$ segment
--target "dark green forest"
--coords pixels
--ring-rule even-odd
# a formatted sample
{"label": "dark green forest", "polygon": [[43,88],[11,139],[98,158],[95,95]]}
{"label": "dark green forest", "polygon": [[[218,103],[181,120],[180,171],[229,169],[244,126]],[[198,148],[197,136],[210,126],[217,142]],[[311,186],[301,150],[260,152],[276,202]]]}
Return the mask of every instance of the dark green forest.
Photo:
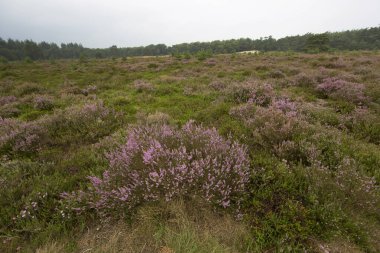
{"label": "dark green forest", "polygon": [[220,41],[184,43],[171,46],[160,44],[137,47],[127,47],[119,48],[115,45],[108,48],[98,49],[87,48],[77,43],[71,43],[58,45],[54,43],[43,42],[37,43],[31,40],[26,40],[22,41],[10,39],[6,40],[0,38],[0,58],[4,61],[25,60],[60,59],[91,58],[125,57],[134,56],[150,56],[188,54],[195,54],[201,52],[214,53],[212,54],[232,53],[251,50],[268,51],[280,51],[315,52],[341,50],[376,50],[380,49],[380,27],[372,27],[363,29],[338,32],[328,32],[321,34],[314,34],[310,33],[302,35],[292,36],[276,39],[271,36],[258,39],[243,38]]}

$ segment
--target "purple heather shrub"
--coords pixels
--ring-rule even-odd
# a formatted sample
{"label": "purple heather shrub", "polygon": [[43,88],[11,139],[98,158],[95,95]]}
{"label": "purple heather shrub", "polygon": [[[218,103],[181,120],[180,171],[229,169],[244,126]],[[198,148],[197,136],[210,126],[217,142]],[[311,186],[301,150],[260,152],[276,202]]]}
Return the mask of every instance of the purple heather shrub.
{"label": "purple heather shrub", "polygon": [[295,135],[301,131],[304,122],[297,118],[294,112],[287,113],[273,106],[266,108],[262,107],[258,107],[256,111],[253,119],[247,122],[249,127],[251,127],[253,132],[252,133],[255,138],[255,141],[262,145],[271,148],[275,147],[284,141],[292,140]]}
{"label": "purple heather shrub", "polygon": [[226,89],[227,84],[223,81],[217,80],[212,81],[209,85],[212,88],[217,91],[220,91],[224,89],[225,87]]}
{"label": "purple heather shrub", "polygon": [[34,107],[35,109],[44,110],[51,110],[54,106],[54,102],[52,97],[48,96],[44,96],[38,95],[40,96],[36,96],[33,100]]}
{"label": "purple heather shrub", "polygon": [[25,122],[17,119],[7,119],[0,118],[0,149],[10,152],[34,152],[43,147],[51,145],[66,145],[74,142],[85,141],[92,141],[109,134],[110,130],[118,123],[117,114],[107,108],[101,102],[71,107],[64,110],[57,110],[51,115],[46,115],[34,121]]}
{"label": "purple heather shrub", "polygon": [[254,102],[249,101],[249,102],[242,104],[239,105],[231,108],[229,112],[230,115],[238,119],[243,121],[247,124],[251,121],[253,120],[255,114],[256,108],[256,106],[252,103]]}
{"label": "purple heather shrub", "polygon": [[272,99],[273,96],[274,98],[274,93],[273,88],[270,84],[266,83],[262,84],[260,84],[254,87],[254,88],[252,91],[250,99],[252,101],[256,104],[260,106],[265,106],[270,104]]}
{"label": "purple heather shrub", "polygon": [[273,70],[268,73],[268,77],[277,79],[284,78],[287,76],[280,70]]}
{"label": "purple heather shrub", "polygon": [[249,160],[246,147],[230,139],[226,139],[219,135],[216,129],[207,129],[196,125],[191,121],[179,129],[166,125],[158,125],[137,127],[130,130],[124,144],[112,152],[108,153],[109,167],[101,177],[92,176],[88,177],[92,186],[85,191],[61,194],[65,199],[74,206],[75,210],[82,211],[90,209],[97,211],[101,215],[106,215],[113,211],[124,208],[131,209],[144,202],[161,200],[168,201],[178,197],[200,197],[205,201],[225,208],[230,207],[238,210],[249,178]]}
{"label": "purple heather shrub", "polygon": [[369,109],[364,107],[358,107],[349,114],[342,115],[341,119],[341,123],[343,127],[351,132],[364,139],[371,143],[380,144],[380,120],[375,114],[371,113]]}
{"label": "purple heather shrub", "polygon": [[325,78],[323,82],[317,85],[316,89],[327,97],[343,99],[351,102],[359,104],[364,103],[368,101],[368,97],[365,96],[364,92],[365,86],[360,83],[353,83],[345,81],[340,79],[334,78]]}
{"label": "purple heather shrub", "polygon": [[96,140],[97,138],[108,134],[110,130],[118,123],[118,114],[104,106],[102,101],[85,104],[81,106],[75,106],[67,108],[63,110],[56,110],[53,115],[49,115],[41,119],[39,123],[45,127],[49,133],[51,144],[66,144],[78,141],[89,141]]}
{"label": "purple heather shrub", "polygon": [[249,80],[244,82],[231,85],[228,92],[233,98],[236,102],[240,103],[244,103],[250,101],[256,104],[256,105],[265,106],[269,105],[274,95],[273,87],[270,84],[257,82],[256,80]]}
{"label": "purple heather shrub", "polygon": [[18,116],[21,112],[17,107],[17,103],[12,103],[8,104],[5,105],[1,106],[0,107],[0,117],[7,118]]}
{"label": "purple heather shrub", "polygon": [[4,150],[12,152],[29,152],[36,151],[40,147],[41,141],[44,135],[44,129],[39,125],[32,122],[24,122],[20,120],[14,119],[6,119],[0,118],[0,150]]}
{"label": "purple heather shrub", "polygon": [[278,98],[273,101],[272,106],[280,110],[287,115],[293,117],[297,115],[297,108],[296,103],[287,98]]}
{"label": "purple heather shrub", "polygon": [[294,78],[294,84],[298,86],[305,87],[312,87],[316,82],[315,78],[312,76],[308,75],[304,73],[298,73]]}
{"label": "purple heather shrub", "polygon": [[0,97],[0,106],[1,106],[13,103],[17,101],[17,98],[14,96],[4,96]]}
{"label": "purple heather shrub", "polygon": [[296,104],[287,98],[275,98],[268,107],[258,106],[250,102],[234,107],[230,111],[230,115],[238,119],[243,121],[244,124],[252,130],[252,136],[255,143],[273,150],[278,149],[278,146],[285,144],[282,142],[292,141],[293,137],[301,131],[306,123],[298,117]]}
{"label": "purple heather shrub", "polygon": [[331,60],[327,63],[323,65],[327,68],[333,68],[337,69],[341,68],[345,68],[349,66],[347,62],[343,59],[342,58],[339,58],[335,59],[329,59]]}
{"label": "purple heather shrub", "polygon": [[151,83],[147,81],[143,80],[135,80],[133,83],[134,87],[138,92],[149,91],[153,91],[154,89],[154,85]]}

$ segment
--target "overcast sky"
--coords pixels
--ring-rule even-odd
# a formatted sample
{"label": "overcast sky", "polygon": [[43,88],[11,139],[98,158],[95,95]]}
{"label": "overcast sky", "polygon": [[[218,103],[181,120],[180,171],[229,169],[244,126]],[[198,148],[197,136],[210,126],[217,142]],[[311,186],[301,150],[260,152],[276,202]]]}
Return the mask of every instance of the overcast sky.
{"label": "overcast sky", "polygon": [[376,26],[380,26],[380,0],[264,0],[260,1],[248,0],[104,0],[0,0],[0,38],[31,39],[38,42],[43,41],[60,43],[73,42],[80,43],[87,47],[108,47],[115,44],[119,47],[134,46],[163,43],[169,45],[186,42],[220,40],[245,37],[258,38],[271,35],[276,38],[310,32],[315,33],[329,31],[338,31]]}

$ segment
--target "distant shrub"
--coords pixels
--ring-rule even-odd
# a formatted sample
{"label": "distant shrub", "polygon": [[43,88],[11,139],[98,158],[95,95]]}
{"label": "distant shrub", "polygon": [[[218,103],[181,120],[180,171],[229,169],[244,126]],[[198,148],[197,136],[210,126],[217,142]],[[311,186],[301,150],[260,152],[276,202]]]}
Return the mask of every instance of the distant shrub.
{"label": "distant shrub", "polygon": [[20,109],[17,108],[17,103],[11,103],[9,104],[5,104],[7,105],[0,106],[0,117],[6,118],[15,117],[19,115],[20,115],[21,112]]}
{"label": "distant shrub", "polygon": [[28,64],[33,63],[33,60],[29,57],[25,57],[24,60],[25,63],[30,63]]}
{"label": "distant shrub", "polygon": [[330,59],[330,61],[329,62],[324,64],[323,66],[327,68],[336,68],[336,69],[348,67],[348,63],[344,60],[342,58],[338,58],[336,59]]}
{"label": "distant shrub", "polygon": [[357,136],[366,140],[366,141],[380,145],[380,119],[374,115],[370,113],[369,109],[363,108],[355,108],[351,113],[343,117],[342,124],[351,132],[352,132]]}
{"label": "distant shrub", "polygon": [[210,82],[209,86],[213,89],[217,91],[220,91],[224,89],[225,87],[226,89],[227,84],[224,82],[219,80],[215,80],[215,81]]}
{"label": "distant shrub", "polygon": [[155,124],[167,124],[169,123],[171,119],[170,115],[167,114],[162,112],[157,112],[153,114],[149,114],[146,119],[146,123],[150,125]]}
{"label": "distant shrub", "polygon": [[202,50],[198,52],[197,51],[196,56],[199,61],[203,61],[212,56],[212,52],[209,50]]}
{"label": "distant shrub", "polygon": [[38,123],[44,125],[49,134],[49,141],[53,145],[65,145],[78,142],[91,142],[96,140],[100,137],[107,135],[118,123],[117,114],[113,111],[104,106],[102,102],[95,102],[79,106],[75,106],[67,108],[63,110],[58,110],[54,111],[54,114],[42,118]]}
{"label": "distant shrub", "polygon": [[189,197],[196,196],[201,197],[204,201],[212,203],[225,208],[229,207],[238,208],[247,183],[249,178],[249,159],[247,155],[246,147],[220,136],[216,129],[206,129],[189,122],[182,129],[178,130],[166,125],[158,125],[131,129],[125,143],[116,150],[108,154],[110,167],[104,172],[102,177],[89,176],[92,186],[88,190],[76,192],[69,194],[62,194],[66,199],[73,202],[74,210],[81,212],[85,210],[94,210],[100,214],[108,215],[122,209],[131,209],[144,202],[161,200],[168,201],[178,197]]}
{"label": "distant shrub", "polygon": [[48,96],[36,96],[33,101],[34,108],[36,109],[43,110],[51,110],[54,106],[54,101],[52,97]]}
{"label": "distant shrub", "polygon": [[345,81],[340,79],[332,78],[325,78],[323,82],[317,85],[316,89],[320,92],[325,96],[337,99],[341,99],[349,101],[355,103],[364,103],[368,101],[368,97],[365,96],[364,91],[365,88],[363,84],[357,83],[353,83]]}
{"label": "distant shrub", "polygon": [[16,119],[6,119],[0,118],[0,150],[7,153],[10,152],[26,152],[28,153],[36,151],[40,148],[41,144],[41,139],[44,134],[44,129],[40,126],[31,122],[24,122],[20,120]]}
{"label": "distant shrub", "polygon": [[280,98],[274,100],[268,107],[256,106],[251,102],[235,107],[230,110],[230,115],[243,121],[245,125],[251,129],[252,139],[253,142],[269,149],[272,150],[285,141],[291,141],[295,135],[299,134],[304,124],[304,122],[297,118],[297,109],[295,103],[285,98]]}
{"label": "distant shrub", "polygon": [[41,86],[35,83],[24,83],[18,87],[17,92],[19,96],[22,96],[34,93],[42,93],[43,89]]}
{"label": "distant shrub", "polygon": [[1,64],[5,64],[8,63],[8,59],[2,56],[0,56],[0,62]]}
{"label": "distant shrub", "polygon": [[6,105],[17,101],[17,98],[14,96],[1,96],[0,99],[0,106]]}
{"label": "distant shrub", "polygon": [[295,102],[293,102],[289,99],[284,97],[285,98],[278,98],[273,101],[272,106],[277,109],[281,110],[282,112],[288,116],[296,116],[297,114],[297,107]]}
{"label": "distant shrub", "polygon": [[294,81],[295,85],[302,87],[312,87],[316,82],[315,78],[309,75],[304,73],[299,73],[301,74],[297,74],[294,78]]}
{"label": "distant shrub", "polygon": [[205,62],[206,65],[211,66],[215,66],[217,63],[215,59],[207,59]]}
{"label": "distant shrub", "polygon": [[0,124],[0,149],[7,153],[32,153],[43,147],[62,145],[69,145],[77,143],[90,142],[96,141],[99,138],[109,134],[118,123],[117,114],[107,108],[100,102],[98,103],[86,104],[82,106],[76,106],[68,108],[64,110],[57,110],[51,115],[46,115],[34,121],[25,122],[17,119],[1,119]]}
{"label": "distant shrub", "polygon": [[112,101],[112,104],[118,106],[125,106],[131,103],[130,99],[126,96],[119,96],[115,97]]}
{"label": "distant shrub", "polygon": [[229,112],[230,115],[237,119],[242,120],[245,124],[249,124],[250,122],[254,120],[254,117],[256,110],[257,107],[252,103],[254,102],[249,101],[249,102],[242,104],[239,105],[231,108]]}
{"label": "distant shrub", "polygon": [[149,91],[153,91],[154,89],[154,85],[151,83],[147,81],[143,80],[135,80],[133,83],[134,87],[137,91],[138,92]]}
{"label": "distant shrub", "polygon": [[236,102],[240,103],[244,103],[250,101],[258,105],[262,106],[266,106],[270,104],[274,93],[273,89],[271,85],[266,83],[261,83],[257,81],[253,80],[249,80],[241,83],[236,83],[229,86],[227,92],[232,98]]}
{"label": "distant shrub", "polygon": [[150,63],[149,65],[148,63],[148,68],[158,68],[158,65],[154,63]]}
{"label": "distant shrub", "polygon": [[287,76],[280,70],[274,70],[268,73],[268,77],[273,78],[279,79],[280,78],[284,78]]}

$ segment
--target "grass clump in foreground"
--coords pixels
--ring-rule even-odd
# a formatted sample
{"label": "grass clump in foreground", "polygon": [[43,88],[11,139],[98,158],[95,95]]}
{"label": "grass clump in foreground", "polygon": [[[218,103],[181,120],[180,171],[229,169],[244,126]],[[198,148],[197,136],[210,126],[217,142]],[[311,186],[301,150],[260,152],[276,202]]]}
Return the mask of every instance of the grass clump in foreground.
{"label": "grass clump in foreground", "polygon": [[240,252],[286,251],[378,252],[380,231],[379,201],[380,159],[380,86],[380,55],[376,52],[308,54],[265,53],[254,55],[228,55],[214,56],[208,60],[164,58],[129,58],[125,60],[58,60],[54,62],[5,62],[0,65],[0,230],[2,252],[81,252],[85,251],[100,252]]}

